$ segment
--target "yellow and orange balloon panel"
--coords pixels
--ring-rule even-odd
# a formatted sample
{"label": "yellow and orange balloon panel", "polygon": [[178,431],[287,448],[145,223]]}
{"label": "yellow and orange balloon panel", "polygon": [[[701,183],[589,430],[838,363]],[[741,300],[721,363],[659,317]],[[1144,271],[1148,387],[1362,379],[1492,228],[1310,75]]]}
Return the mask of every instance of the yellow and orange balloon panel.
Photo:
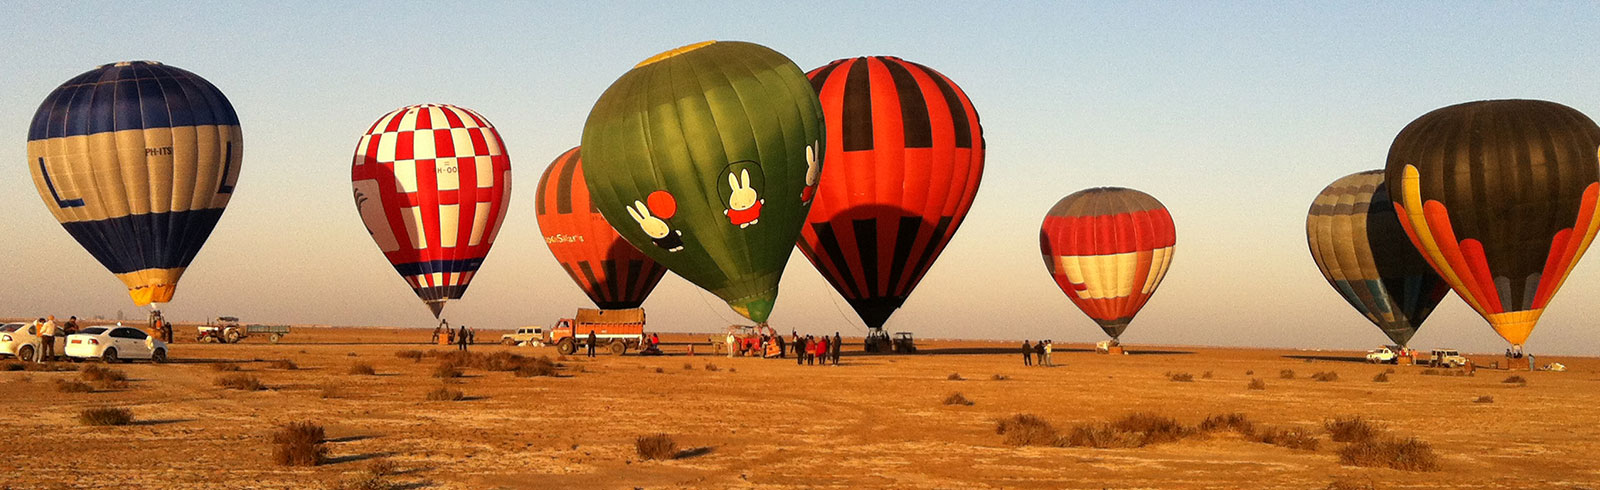
{"label": "yellow and orange balloon panel", "polygon": [[178,281],[212,232],[233,193],[243,159],[242,133],[237,115],[225,96],[208,81],[190,72],[156,62],[132,61],[104,65],[73,78],[55,89],[39,107],[31,123],[27,146],[28,166],[37,189],[49,211],[78,243],[124,283],[136,305],[170,302]]}

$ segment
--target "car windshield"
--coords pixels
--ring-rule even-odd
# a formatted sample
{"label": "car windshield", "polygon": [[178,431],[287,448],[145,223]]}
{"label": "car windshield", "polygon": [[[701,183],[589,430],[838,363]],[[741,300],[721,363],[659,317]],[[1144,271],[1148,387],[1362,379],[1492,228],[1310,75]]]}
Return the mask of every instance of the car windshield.
{"label": "car windshield", "polygon": [[17,323],[10,324],[0,325],[0,332],[7,332],[5,333],[13,332],[21,328],[25,324]]}
{"label": "car windshield", "polygon": [[102,327],[91,327],[82,330],[78,333],[88,335],[98,335],[104,333],[106,329]]}

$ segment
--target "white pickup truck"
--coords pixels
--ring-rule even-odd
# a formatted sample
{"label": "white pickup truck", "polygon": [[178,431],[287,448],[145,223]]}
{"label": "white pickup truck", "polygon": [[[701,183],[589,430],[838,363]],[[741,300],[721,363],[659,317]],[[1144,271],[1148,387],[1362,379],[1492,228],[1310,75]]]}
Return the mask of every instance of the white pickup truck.
{"label": "white pickup truck", "polygon": [[544,346],[543,339],[544,334],[542,327],[528,326],[530,327],[520,327],[514,333],[502,335],[501,344],[510,346],[517,345],[536,347]]}

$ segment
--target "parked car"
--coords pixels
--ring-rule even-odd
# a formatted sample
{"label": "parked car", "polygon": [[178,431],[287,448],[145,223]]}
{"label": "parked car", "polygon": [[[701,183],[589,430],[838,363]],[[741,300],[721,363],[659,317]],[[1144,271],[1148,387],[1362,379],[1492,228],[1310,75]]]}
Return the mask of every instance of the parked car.
{"label": "parked car", "polygon": [[1459,352],[1453,349],[1435,349],[1431,351],[1430,362],[1430,366],[1437,367],[1454,368],[1464,366],[1470,363],[1468,359],[1460,355]]}
{"label": "parked car", "polygon": [[504,345],[521,345],[538,347],[545,345],[542,341],[544,335],[542,327],[533,327],[532,326],[518,328],[515,333],[502,335],[501,343]]}
{"label": "parked car", "polygon": [[104,327],[89,327],[76,334],[68,336],[64,353],[69,357],[76,359],[100,359],[110,364],[125,359],[149,359],[155,362],[164,362],[167,357],[168,347],[166,343],[149,335],[145,332],[136,328],[121,326],[108,326]]}
{"label": "parked car", "polygon": [[12,356],[24,361],[31,362],[35,360],[37,341],[38,343],[37,328],[31,323],[8,323],[0,326],[0,356]]}
{"label": "parked car", "polygon": [[1377,349],[1369,350],[1366,356],[1366,360],[1371,363],[1395,363],[1399,357],[1396,346],[1383,346]]}

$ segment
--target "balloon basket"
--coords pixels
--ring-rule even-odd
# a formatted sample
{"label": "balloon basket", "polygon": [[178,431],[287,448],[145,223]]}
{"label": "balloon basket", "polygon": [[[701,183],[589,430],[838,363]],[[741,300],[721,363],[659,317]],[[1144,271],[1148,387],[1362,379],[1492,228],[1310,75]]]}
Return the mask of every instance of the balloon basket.
{"label": "balloon basket", "polygon": [[1525,355],[1521,357],[1506,357],[1503,362],[1504,369],[1511,370],[1531,371],[1532,366],[1530,360],[1530,356]]}
{"label": "balloon basket", "polygon": [[1404,366],[1409,365],[1415,365],[1416,363],[1415,358],[1409,355],[1401,355],[1396,357],[1395,361],[1396,365]]}
{"label": "balloon basket", "polygon": [[1097,350],[1098,353],[1109,355],[1125,355],[1126,353],[1123,347],[1119,345],[1115,345],[1113,346],[1109,346],[1102,350]]}

